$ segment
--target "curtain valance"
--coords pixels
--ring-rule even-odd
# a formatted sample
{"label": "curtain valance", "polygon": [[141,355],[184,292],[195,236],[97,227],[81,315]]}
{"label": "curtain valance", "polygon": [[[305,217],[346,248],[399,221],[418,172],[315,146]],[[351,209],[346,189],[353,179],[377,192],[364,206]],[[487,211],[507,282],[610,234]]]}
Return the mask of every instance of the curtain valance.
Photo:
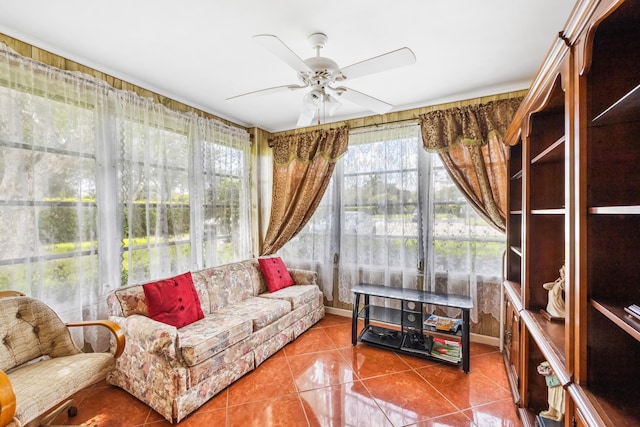
{"label": "curtain valance", "polygon": [[449,150],[453,146],[460,143],[470,146],[480,146],[485,145],[492,139],[502,142],[502,138],[523,98],[519,97],[491,102],[479,105],[470,105],[457,108],[436,111],[420,115],[420,119],[424,146],[427,150],[440,152]]}
{"label": "curtain valance", "polygon": [[502,139],[523,98],[512,98],[479,105],[471,105],[458,108],[436,111],[420,115],[421,130],[425,149],[438,152],[450,176],[476,211],[498,230],[505,232],[505,226],[507,198],[507,169],[508,149]]}
{"label": "curtain valance", "polygon": [[270,144],[273,150],[273,159],[275,164],[281,165],[285,165],[294,160],[304,163],[308,163],[318,156],[330,162],[334,163],[347,151],[348,137],[348,127],[342,127],[334,130],[317,130],[301,134],[287,135],[276,137]]}

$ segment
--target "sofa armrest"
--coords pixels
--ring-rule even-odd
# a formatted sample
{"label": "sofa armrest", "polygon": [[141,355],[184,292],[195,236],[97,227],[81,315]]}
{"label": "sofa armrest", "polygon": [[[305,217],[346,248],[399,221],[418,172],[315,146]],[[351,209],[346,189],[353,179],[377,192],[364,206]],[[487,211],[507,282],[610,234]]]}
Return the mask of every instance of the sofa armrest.
{"label": "sofa armrest", "polygon": [[120,326],[116,323],[112,321],[108,320],[93,320],[89,321],[71,322],[65,324],[69,327],[97,326],[107,327],[114,337],[116,343],[116,347],[114,353],[114,357],[117,358],[121,355],[124,350],[125,344],[125,337],[123,332]]}
{"label": "sofa armrest", "polygon": [[110,316],[110,319],[119,325],[124,331],[127,341],[131,340],[151,353],[162,356],[168,360],[175,359],[177,355],[178,336],[177,329],[173,326],[162,323],[142,315],[131,315],[127,317]]}
{"label": "sofa armrest", "polygon": [[16,398],[8,375],[2,370],[0,370],[0,427],[3,427],[9,424],[13,418],[16,410]]}
{"label": "sofa armrest", "polygon": [[287,268],[293,280],[295,285],[317,285],[317,279],[318,275],[316,271],[310,270]]}

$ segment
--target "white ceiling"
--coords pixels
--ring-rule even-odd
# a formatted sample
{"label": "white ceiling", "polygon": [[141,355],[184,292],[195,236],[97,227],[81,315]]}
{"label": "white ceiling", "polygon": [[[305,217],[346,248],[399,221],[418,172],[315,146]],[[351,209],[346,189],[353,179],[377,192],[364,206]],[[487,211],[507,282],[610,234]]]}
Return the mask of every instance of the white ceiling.
{"label": "white ceiling", "polygon": [[[245,126],[256,126],[271,132],[295,128],[305,90],[287,92],[227,101],[232,96],[269,87],[299,83],[295,71],[252,39],[255,34],[275,34],[303,60],[316,54],[306,40],[313,32],[324,32],[330,39],[320,55],[333,59],[342,67],[406,46],[415,53],[417,60],[414,65],[342,82],[343,85],[390,103],[398,111],[528,88],[541,63],[573,7],[574,0],[276,0],[134,0],[111,0],[107,2],[80,0],[0,0],[0,32],[155,92]],[[343,106],[327,122],[375,114],[343,100]]]}

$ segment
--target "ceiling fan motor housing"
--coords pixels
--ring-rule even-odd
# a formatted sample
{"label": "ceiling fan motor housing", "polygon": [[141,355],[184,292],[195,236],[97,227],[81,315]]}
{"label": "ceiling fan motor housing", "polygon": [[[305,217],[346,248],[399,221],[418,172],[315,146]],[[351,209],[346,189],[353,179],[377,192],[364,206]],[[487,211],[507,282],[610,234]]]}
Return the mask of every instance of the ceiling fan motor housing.
{"label": "ceiling fan motor housing", "polygon": [[339,70],[337,63],[331,59],[319,56],[315,56],[304,60],[305,63],[314,73],[302,72],[300,74],[300,78],[302,82],[311,86],[325,86],[335,82],[335,78],[334,73]]}

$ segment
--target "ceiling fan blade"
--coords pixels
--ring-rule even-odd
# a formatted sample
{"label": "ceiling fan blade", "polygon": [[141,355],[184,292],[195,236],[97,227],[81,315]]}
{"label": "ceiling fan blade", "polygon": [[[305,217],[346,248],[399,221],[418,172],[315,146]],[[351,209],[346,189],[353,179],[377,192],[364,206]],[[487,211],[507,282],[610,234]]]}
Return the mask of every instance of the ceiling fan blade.
{"label": "ceiling fan blade", "polygon": [[347,66],[341,69],[337,73],[344,79],[349,79],[349,80],[363,76],[397,68],[415,63],[416,58],[411,49],[405,47]]}
{"label": "ceiling fan blade", "polygon": [[312,72],[311,68],[297,55],[275,35],[264,34],[253,36],[253,39],[265,48],[285,62],[297,72],[300,73]]}
{"label": "ceiling fan blade", "polygon": [[284,86],[279,86],[258,90],[226,98],[227,101],[231,100],[235,100],[247,96],[262,96],[270,94],[275,93],[283,92],[289,90],[294,90],[304,88],[307,86],[291,85],[282,85]]}
{"label": "ceiling fan blade", "polygon": [[339,87],[335,89],[339,95],[346,100],[364,107],[378,114],[384,114],[390,111],[393,107],[392,105],[373,97],[349,88]]}

